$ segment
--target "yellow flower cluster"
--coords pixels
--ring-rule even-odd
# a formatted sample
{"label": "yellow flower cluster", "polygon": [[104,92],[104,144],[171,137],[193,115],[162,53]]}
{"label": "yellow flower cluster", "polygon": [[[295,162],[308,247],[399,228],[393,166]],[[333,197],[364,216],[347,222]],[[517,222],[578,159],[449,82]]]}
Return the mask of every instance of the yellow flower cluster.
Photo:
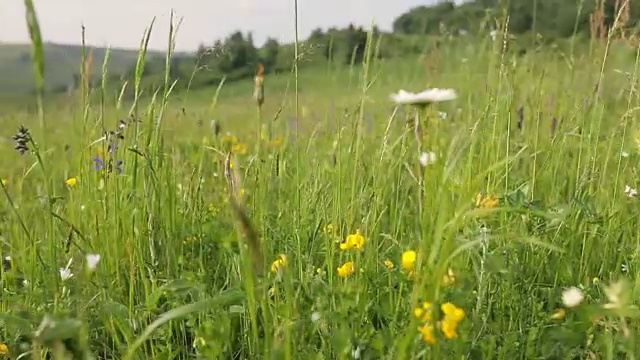
{"label": "yellow flower cluster", "polygon": [[476,207],[480,208],[487,209],[497,208],[500,204],[500,202],[498,198],[492,195],[484,195],[480,193],[479,192],[476,196]]}
{"label": "yellow flower cluster", "polygon": [[340,244],[340,249],[342,250],[346,250],[357,249],[359,250],[363,248],[365,243],[365,239],[363,235],[361,233],[360,229],[357,229],[355,234],[348,235],[345,241]]}
{"label": "yellow flower cluster", "polygon": [[[443,316],[442,320],[438,321],[437,326],[443,334],[445,338],[452,339],[457,337],[457,330],[459,323],[463,320],[465,313],[463,309],[457,307],[452,303],[448,302],[441,305],[441,310],[444,316]],[[436,344],[435,328],[432,322],[433,316],[431,303],[425,301],[421,306],[413,310],[414,316],[423,324],[417,328],[421,334],[424,341],[431,344]]]}
{"label": "yellow flower cluster", "polygon": [[[363,249],[366,242],[366,240],[360,229],[357,229],[355,234],[351,234],[347,236],[345,240],[340,245],[340,249],[344,251],[355,249],[359,250]],[[338,275],[343,278],[345,278],[351,275],[355,272],[355,263],[352,261],[350,261],[337,268]],[[334,231],[333,227],[329,230]]]}
{"label": "yellow flower cluster", "polygon": [[278,273],[282,271],[283,271],[287,264],[287,258],[285,254],[280,254],[278,258],[272,264],[270,269],[272,273]]}

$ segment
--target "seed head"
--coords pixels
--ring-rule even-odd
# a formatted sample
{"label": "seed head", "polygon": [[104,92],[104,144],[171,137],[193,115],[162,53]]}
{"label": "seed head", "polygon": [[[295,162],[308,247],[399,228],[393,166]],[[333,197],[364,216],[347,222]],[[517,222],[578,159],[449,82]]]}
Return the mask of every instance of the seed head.
{"label": "seed head", "polygon": [[17,151],[22,155],[29,151],[29,143],[32,139],[30,135],[29,130],[23,126],[20,126],[17,133],[11,138],[16,142],[15,149]]}

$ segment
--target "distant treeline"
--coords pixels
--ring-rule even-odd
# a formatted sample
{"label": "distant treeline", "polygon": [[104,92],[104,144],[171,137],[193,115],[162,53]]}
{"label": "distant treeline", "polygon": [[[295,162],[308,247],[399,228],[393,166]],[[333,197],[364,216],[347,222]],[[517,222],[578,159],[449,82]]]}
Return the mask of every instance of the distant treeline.
{"label": "distant treeline", "polygon": [[[623,29],[632,30],[636,28],[640,19],[640,3],[630,0],[625,8],[621,6],[628,0],[588,0],[582,1],[556,0],[475,0],[456,5],[453,1],[441,1],[435,5],[416,7],[398,17],[394,22],[392,33],[382,33],[376,28],[372,29],[376,58],[387,58],[424,52],[429,43],[424,41],[424,35],[463,35],[474,36],[497,28],[500,22],[508,14],[508,31],[513,34],[536,33],[549,40],[569,37],[575,34],[588,36],[600,27],[601,32],[612,27],[618,13],[618,23]],[[269,38],[261,48],[255,46],[251,33],[236,32],[212,44],[202,44],[195,53],[175,55],[170,63],[169,74],[173,80],[178,80],[178,87],[185,87],[189,84],[193,87],[217,85],[223,78],[232,81],[253,76],[258,63],[263,64],[267,72],[278,72],[289,71],[293,65],[294,49],[292,44],[279,44],[277,40]],[[351,25],[343,29],[332,28],[327,30],[317,29],[300,44],[300,66],[320,60],[338,63],[360,63],[364,58],[368,35],[365,29]],[[164,58],[152,57],[147,60],[144,71],[145,84],[152,88],[163,84],[166,65]],[[131,68],[126,75],[119,75],[120,79],[132,77],[136,69]]]}

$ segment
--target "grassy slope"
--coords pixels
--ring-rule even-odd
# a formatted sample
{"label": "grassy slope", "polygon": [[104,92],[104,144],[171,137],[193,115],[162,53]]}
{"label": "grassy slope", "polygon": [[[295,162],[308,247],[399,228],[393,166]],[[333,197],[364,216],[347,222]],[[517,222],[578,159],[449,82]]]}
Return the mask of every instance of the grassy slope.
{"label": "grassy slope", "polygon": [[[144,143],[159,118],[142,103],[142,134],[137,140],[128,129],[126,146],[137,145],[146,158],[121,150],[125,173],[102,184],[89,161],[99,150],[87,147],[100,133],[92,133],[102,116],[112,128],[125,111],[91,106],[84,120],[81,109],[63,103],[47,108],[48,125],[44,135],[37,127],[37,119],[21,112],[2,117],[12,126],[0,128],[5,140],[20,122],[27,122],[38,142],[46,139],[45,172],[33,167],[34,157],[15,154],[9,141],[0,144],[0,176],[9,178],[8,194],[19,204],[0,220],[5,245],[3,249],[33,286],[24,288],[8,283],[2,300],[8,315],[25,310],[39,320],[46,313],[69,313],[87,325],[92,350],[116,359],[160,313],[203,299],[220,300],[158,329],[139,358],[195,358],[196,350],[204,358],[288,358],[346,358],[359,347],[362,359],[544,359],[588,358],[619,359],[638,354],[638,326],[608,317],[609,327],[629,326],[632,336],[627,340],[618,332],[592,324],[589,314],[600,309],[574,308],[564,321],[550,320],[550,315],[560,306],[563,288],[581,283],[591,305],[608,302],[602,286],[621,278],[637,279],[638,202],[623,195],[624,184],[638,187],[637,152],[627,143],[638,122],[621,120],[624,113],[639,105],[636,97],[629,104],[623,91],[631,83],[612,69],[632,70],[629,53],[612,51],[606,70],[602,100],[594,103],[592,90],[599,77],[601,52],[576,54],[573,69],[553,50],[503,58],[487,44],[447,44],[436,59],[409,58],[373,64],[363,102],[362,69],[314,67],[300,73],[301,138],[289,136],[284,147],[264,146],[258,150],[256,111],[250,98],[252,82],[240,82],[224,87],[215,110],[209,111],[214,88],[171,97],[163,121],[164,148]],[[233,218],[225,200],[227,187],[218,153],[200,146],[204,136],[215,148],[223,148],[207,126],[213,117],[249,145],[249,153],[236,159],[248,200],[246,207],[260,235],[268,265],[282,252],[289,257],[281,278],[268,273],[258,285],[248,282],[251,259],[239,242]],[[438,152],[438,161],[425,169],[424,192],[414,182],[419,152],[413,132],[404,132],[405,109],[396,110],[386,96],[397,89],[417,90],[431,86],[457,88],[461,98],[437,107],[450,115],[448,121],[431,123],[424,150]],[[466,311],[456,339],[439,338],[436,346],[421,342],[411,307],[424,300],[436,303],[451,301]],[[290,74],[266,77],[265,119],[271,119],[283,103],[281,116],[272,124],[276,137],[294,132],[291,119],[295,116]],[[85,235],[75,237],[69,254],[63,253],[69,227],[49,216],[39,199],[48,180],[55,195],[65,196],[52,209]],[[468,213],[478,192],[485,191],[503,198],[499,213]],[[336,243],[360,228],[367,240],[363,251],[340,251]],[[404,250],[419,251],[417,277],[411,278],[400,267]],[[79,249],[103,255],[96,273],[90,278],[84,273],[84,253]],[[0,330],[10,349],[18,349],[16,324]],[[56,269],[64,266],[72,256],[74,277],[61,285]],[[336,269],[347,261],[355,261],[357,271],[346,279],[339,278]],[[441,286],[442,276],[450,266],[457,275],[455,286]],[[525,105],[524,130],[516,129],[516,108]],[[74,188],[65,187],[63,180],[74,175],[81,179]],[[550,132],[553,117],[561,119],[554,138]],[[27,235],[14,219],[19,215],[28,225]],[[336,225],[337,234],[321,231],[330,222]],[[362,104],[365,128],[356,129]],[[389,271],[381,262],[390,258],[397,266]],[[44,266],[35,261],[35,248],[44,258]],[[619,157],[622,148],[632,153],[628,159]],[[223,290],[232,291],[231,299],[219,296]],[[427,71],[425,61],[438,63]],[[313,312],[321,318],[313,324]]]}
{"label": "grassy slope", "polygon": [[[19,44],[0,44],[0,91],[1,95],[29,92],[33,87],[33,68],[30,60],[31,46]],[[82,56],[82,47],[75,45],[64,45],[48,43],[45,47],[45,64],[47,72],[46,85],[48,89],[63,87],[73,82],[73,73],[79,73]],[[122,73],[135,63],[138,52],[134,50],[112,49],[110,55],[110,63],[109,72],[115,74]],[[94,76],[99,76],[102,70],[101,68],[107,51],[105,48],[94,48]],[[87,54],[91,49],[87,47]]]}

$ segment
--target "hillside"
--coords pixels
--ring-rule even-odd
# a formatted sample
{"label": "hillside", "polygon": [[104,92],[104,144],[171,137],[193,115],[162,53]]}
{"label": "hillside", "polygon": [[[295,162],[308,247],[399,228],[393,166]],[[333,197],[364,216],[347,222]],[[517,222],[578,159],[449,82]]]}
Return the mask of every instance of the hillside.
{"label": "hillside", "polygon": [[[29,92],[33,90],[33,69],[31,59],[31,46],[27,44],[0,44],[0,95],[13,94]],[[78,45],[64,45],[47,43],[44,50],[45,56],[46,88],[50,90],[62,89],[73,83],[75,74],[79,74],[82,55],[82,47]],[[113,74],[123,73],[135,63],[138,52],[133,50],[112,49],[110,53],[109,72]],[[107,50],[103,48],[93,48],[95,66],[93,71],[100,74]],[[162,56],[162,53],[153,53],[152,55]],[[87,53],[92,49],[88,46]]]}

